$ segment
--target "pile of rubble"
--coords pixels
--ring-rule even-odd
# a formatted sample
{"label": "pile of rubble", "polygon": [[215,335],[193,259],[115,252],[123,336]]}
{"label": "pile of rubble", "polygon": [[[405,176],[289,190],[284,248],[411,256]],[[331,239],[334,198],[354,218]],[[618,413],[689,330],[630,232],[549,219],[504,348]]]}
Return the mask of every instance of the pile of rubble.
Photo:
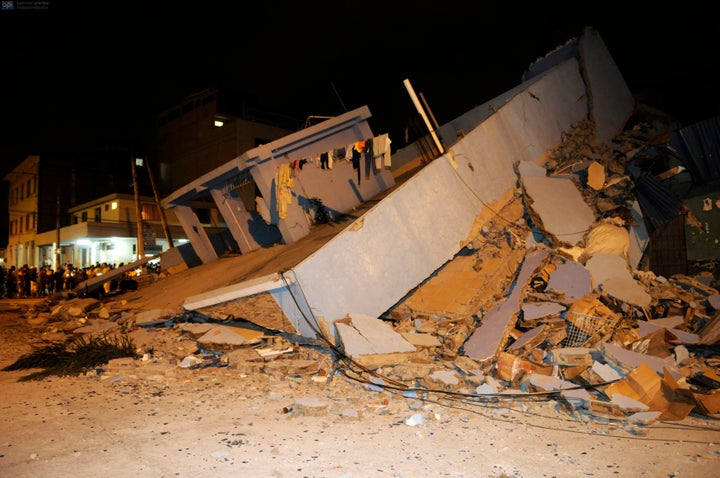
{"label": "pile of rubble", "polygon": [[[481,230],[459,255],[388,313],[396,332],[420,350],[412,354],[413,372],[405,364],[392,366],[379,355],[362,356],[358,360],[369,368],[383,366],[384,373],[396,380],[412,379],[425,389],[450,388],[466,392],[469,384],[478,384],[473,394],[553,393],[581,412],[606,418],[648,421],[681,419],[693,412],[711,416],[720,411],[720,376],[717,344],[720,339],[720,299],[710,274],[664,277],[629,267],[629,226],[637,224],[632,212],[634,193],[625,165],[639,149],[638,125],[627,138],[619,138],[616,149],[592,147],[592,124],[584,121],[564,137],[561,145],[546,156],[547,176],[569,174],[598,219],[575,246],[543,230],[542,218],[537,212],[526,189],[505,209],[497,212],[495,221]],[[451,375],[437,373],[439,360]]]}
{"label": "pile of rubble", "polygon": [[[63,341],[70,334],[130,333],[146,360],[163,361],[182,368],[228,366],[259,373],[268,368],[300,372],[323,384],[339,373],[370,386],[424,396],[449,393],[475,401],[522,396],[556,398],[580,414],[647,424],[657,420],[681,420],[692,412],[712,417],[720,411],[720,364],[717,345],[720,340],[720,299],[711,274],[662,276],[630,266],[630,228],[639,221],[628,164],[651,135],[639,124],[615,142],[615,148],[593,146],[593,124],[584,121],[565,135],[559,147],[547,153],[543,166],[518,165],[518,188],[513,200],[472,233],[460,253],[379,318],[351,314],[318,333],[319,341],[311,342],[229,318],[219,319],[208,310],[179,314],[171,310],[129,311],[122,300],[74,299],[28,312],[30,322],[43,328],[43,341]],[[533,180],[537,178],[562,178],[575,184],[589,213],[579,212],[595,219],[587,230],[562,232],[540,205],[541,188]],[[568,204],[562,226],[572,225],[575,210]],[[320,355],[303,353],[309,347],[321,351]],[[581,242],[565,239],[581,235]]]}

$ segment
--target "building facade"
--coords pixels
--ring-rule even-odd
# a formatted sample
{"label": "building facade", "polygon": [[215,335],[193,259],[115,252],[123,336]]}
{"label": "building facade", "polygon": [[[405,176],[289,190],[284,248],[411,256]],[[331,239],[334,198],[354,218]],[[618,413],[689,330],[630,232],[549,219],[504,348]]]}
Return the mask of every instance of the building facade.
{"label": "building facade", "polygon": [[39,211],[39,190],[40,156],[29,156],[3,179],[9,183],[8,192],[8,204],[9,230],[8,246],[5,253],[6,267],[14,266],[18,267],[24,264],[34,264],[35,238],[38,231]]}
{"label": "building facade", "polygon": [[[167,231],[165,230],[158,206],[151,197],[139,196],[139,206],[134,196],[114,193],[70,209],[71,225],[55,230],[36,235],[34,240],[37,258],[35,263],[40,265],[63,264],[72,264],[79,267],[84,267],[103,262],[116,266],[133,262],[141,258],[138,254],[138,243],[142,240],[141,257],[155,256],[175,246],[186,242],[182,229],[172,213],[166,214]],[[138,223],[143,233],[138,233]],[[140,220],[138,221],[138,211],[140,211]]]}
{"label": "building facade", "polygon": [[[137,260],[138,248],[138,222],[143,226],[144,255],[153,255],[171,247],[162,224],[159,206],[151,196],[144,194],[135,201],[132,173],[131,158],[128,154],[92,155],[77,155],[68,156],[30,155],[2,179],[8,183],[9,227],[8,245],[4,257],[5,266],[50,266],[55,268],[69,264],[82,267],[104,262],[115,264]],[[172,213],[167,213],[167,223],[177,246],[186,238]],[[141,212],[140,222],[136,211],[136,202]],[[148,187],[144,184],[138,190],[146,191]],[[126,192],[106,193],[113,189]]]}
{"label": "building facade", "polygon": [[191,96],[158,115],[155,142],[155,155],[158,168],[158,189],[163,196],[168,194],[232,159],[257,146],[285,136],[302,128],[302,121],[270,113],[251,106],[242,98],[232,92],[209,89]]}

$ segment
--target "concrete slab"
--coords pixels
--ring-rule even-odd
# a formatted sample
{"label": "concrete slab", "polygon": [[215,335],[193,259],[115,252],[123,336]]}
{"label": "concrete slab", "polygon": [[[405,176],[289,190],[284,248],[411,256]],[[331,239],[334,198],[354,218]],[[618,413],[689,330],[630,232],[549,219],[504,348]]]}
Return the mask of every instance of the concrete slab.
{"label": "concrete slab", "polygon": [[183,304],[183,308],[187,310],[196,310],[203,307],[207,307],[240,298],[275,289],[291,283],[292,278],[284,278],[278,273],[272,273],[237,284],[234,284],[205,293],[188,297]]}
{"label": "concrete slab", "polygon": [[[448,158],[443,157],[435,160],[376,204],[360,218],[338,234],[319,251],[301,262],[284,274],[298,283],[305,301],[312,306],[313,314],[331,321],[341,318],[352,312],[378,317],[457,253],[466,239],[482,204],[464,185]],[[290,310],[291,320],[307,320]]]}
{"label": "concrete slab", "polygon": [[589,271],[583,265],[573,261],[566,261],[557,265],[556,270],[550,274],[547,287],[549,291],[563,292],[566,298],[571,299],[578,299],[587,295],[592,292],[592,279]]}
{"label": "concrete slab", "polygon": [[548,251],[544,249],[536,249],[527,254],[513,287],[510,295],[481,318],[481,324],[468,339],[463,346],[465,355],[479,361],[484,361],[494,358],[507,342],[509,329],[520,310],[520,304],[519,300],[522,290],[532,275],[542,263],[548,255]]}
{"label": "concrete slab", "polygon": [[516,351],[528,347],[535,347],[539,345],[547,334],[546,325],[540,325],[522,334],[517,340],[507,347],[507,351]]}
{"label": "concrete slab", "polygon": [[629,372],[643,364],[647,365],[661,376],[665,376],[666,369],[674,379],[678,380],[684,376],[672,357],[661,358],[631,351],[614,344],[608,343],[603,343],[600,348],[606,359],[606,361],[616,366]]}
{"label": "concrete slab", "polygon": [[377,354],[385,354],[403,352],[416,352],[416,347],[403,338],[401,334],[394,331],[391,326],[379,319],[362,314],[350,314],[348,323],[340,322],[335,322],[335,326],[345,354],[353,358],[359,358],[366,355]]}
{"label": "concrete slab", "polygon": [[441,343],[436,336],[431,334],[425,333],[401,333],[402,337],[408,342],[415,346],[424,347],[431,347],[440,346]]}
{"label": "concrete slab", "polygon": [[591,370],[601,378],[605,382],[610,382],[620,380],[622,377],[616,370],[609,365],[594,361]]}
{"label": "concrete slab", "polygon": [[671,343],[676,344],[699,344],[700,340],[699,335],[670,327],[658,322],[657,320],[651,320],[649,321],[638,321],[638,324],[640,337],[645,337],[659,330],[665,329],[666,330],[677,338],[677,340],[672,340]]}
{"label": "concrete slab", "polygon": [[624,302],[640,307],[647,307],[650,305],[652,298],[642,286],[639,282],[634,279],[631,273],[626,259],[615,254],[601,253],[597,253],[586,262],[585,266],[590,272],[593,284],[593,289],[597,290],[616,298]]}
{"label": "concrete slab", "polygon": [[135,325],[140,326],[149,326],[162,324],[172,319],[178,314],[177,311],[170,309],[155,309],[151,310],[142,311],[136,314],[134,318]]}
{"label": "concrete slab", "polygon": [[566,310],[566,307],[561,304],[553,302],[533,302],[529,303],[522,304],[523,321],[531,321],[554,315],[559,314]]}
{"label": "concrete slab", "polygon": [[585,231],[589,230],[595,219],[593,211],[584,200],[582,195],[575,184],[570,179],[562,178],[546,178],[534,176],[522,178],[522,182],[531,207],[540,222],[537,226],[544,231],[556,245],[565,245],[574,246],[583,240]]}
{"label": "concrete slab", "polygon": [[248,344],[258,343],[263,336],[262,332],[236,327],[232,327],[221,325],[216,325],[196,340],[201,344],[208,346],[236,346]]}

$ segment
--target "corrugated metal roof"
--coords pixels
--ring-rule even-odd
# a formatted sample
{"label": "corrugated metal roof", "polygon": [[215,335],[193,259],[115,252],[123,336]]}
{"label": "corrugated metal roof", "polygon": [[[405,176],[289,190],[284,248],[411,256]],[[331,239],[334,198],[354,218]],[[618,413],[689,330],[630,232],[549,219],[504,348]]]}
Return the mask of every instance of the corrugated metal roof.
{"label": "corrugated metal roof", "polygon": [[694,184],[701,184],[720,179],[720,115],[683,128],[673,133],[668,141],[668,148],[682,160],[692,175]]}
{"label": "corrugated metal roof", "polygon": [[642,211],[646,224],[651,231],[659,228],[677,216],[683,206],[682,201],[657,178],[653,175],[646,175],[635,179],[636,195]]}

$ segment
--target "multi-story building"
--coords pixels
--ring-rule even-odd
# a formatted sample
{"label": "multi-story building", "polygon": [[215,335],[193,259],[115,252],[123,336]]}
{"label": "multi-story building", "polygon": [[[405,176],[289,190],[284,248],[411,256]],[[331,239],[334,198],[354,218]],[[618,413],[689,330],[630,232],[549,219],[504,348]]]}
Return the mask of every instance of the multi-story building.
{"label": "multi-story building", "polygon": [[[37,264],[46,265],[55,263],[56,253],[60,264],[71,264],[81,267],[104,262],[115,265],[131,263],[140,258],[138,254],[138,242],[142,241],[142,252],[145,257],[156,255],[186,241],[182,230],[172,212],[167,213],[164,227],[160,209],[152,197],[140,196],[137,201],[133,195],[113,193],[68,210],[72,224],[54,231],[49,231],[36,235],[34,240],[37,254]],[[138,223],[142,228],[142,233],[138,235]]]}
{"label": "multi-story building", "polygon": [[[141,211],[140,222],[148,229],[142,237],[146,239],[145,255],[152,254],[170,246],[165,237],[159,208],[152,196],[138,194],[139,200],[135,202],[134,191],[136,182],[139,191],[147,191],[148,179],[134,181],[132,177],[132,156],[122,153],[89,154],[29,156],[2,179],[8,183],[9,229],[8,245],[5,253],[6,265],[19,267],[25,264],[38,266],[47,265],[57,267],[70,263],[81,267],[100,262],[128,262],[137,259],[138,225],[137,209]],[[185,237],[170,217],[167,221],[178,242]]]}
{"label": "multi-story building", "polygon": [[303,127],[303,121],[272,113],[253,106],[240,96],[227,90],[208,89],[188,97],[172,108],[158,114],[155,144],[155,159],[158,169],[158,188],[162,196],[167,195],[247,151],[297,131]]}
{"label": "multi-story building", "polygon": [[40,217],[40,190],[39,186],[40,156],[29,156],[8,174],[3,179],[9,183],[8,194],[9,239],[6,251],[6,265],[9,267],[13,265],[18,266],[25,264],[35,263],[35,236],[38,232],[40,219],[44,221],[43,227],[49,219],[44,215]]}

